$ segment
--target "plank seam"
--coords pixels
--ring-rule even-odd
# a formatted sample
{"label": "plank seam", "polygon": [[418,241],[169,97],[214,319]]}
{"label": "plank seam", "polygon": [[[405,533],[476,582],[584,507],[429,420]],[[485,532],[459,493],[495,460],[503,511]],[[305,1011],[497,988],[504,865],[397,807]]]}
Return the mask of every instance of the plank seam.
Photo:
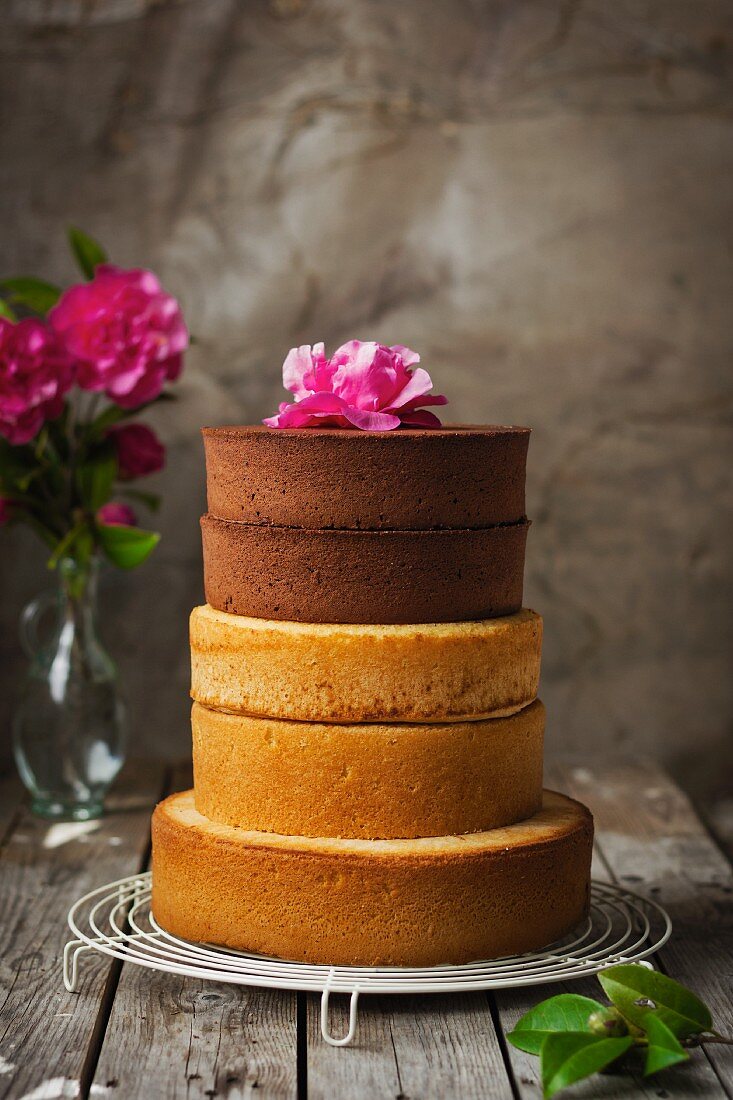
{"label": "plank seam", "polygon": [[296,1084],[297,1100],[307,1100],[308,1086],[308,1045],[307,1022],[307,1008],[308,994],[303,991],[297,991],[296,996]]}
{"label": "plank seam", "polygon": [[486,996],[492,1022],[507,1075],[510,1088],[514,1100],[521,1100],[521,1094],[516,1080],[505,1034],[501,1022],[497,1002],[494,994],[487,990]]}
{"label": "plank seam", "polygon": [[[102,997],[90,1038],[89,1043],[80,1075],[80,1100],[88,1100],[98,1065],[122,972],[123,960],[113,959],[109,968]],[[170,792],[173,776],[173,766],[167,763],[164,768],[157,801],[161,800]],[[148,829],[148,838],[138,863],[136,873],[141,873],[147,869],[151,854],[151,835]]]}

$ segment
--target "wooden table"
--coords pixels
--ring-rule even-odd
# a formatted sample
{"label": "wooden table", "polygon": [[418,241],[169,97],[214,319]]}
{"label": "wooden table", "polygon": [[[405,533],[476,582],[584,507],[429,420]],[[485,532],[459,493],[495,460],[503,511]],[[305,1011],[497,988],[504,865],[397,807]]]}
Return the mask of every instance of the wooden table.
{"label": "wooden table", "polygon": [[[65,915],[75,898],[101,884],[146,868],[149,857],[149,815],[159,797],[189,784],[188,768],[140,762],[127,768],[103,821],[80,827],[50,826],[29,815],[17,780],[0,781],[0,1096],[31,1100],[92,1096],[123,1100],[174,1098],[308,1097],[341,1100],[448,1098],[538,1098],[537,1060],[509,1048],[504,1036],[523,1011],[559,987],[490,994],[362,998],[355,1046],[334,1050],[320,1039],[317,995],[243,988],[174,977],[88,954],[82,958],[80,993],[65,993],[59,956],[66,940]],[[674,936],[656,959],[665,972],[694,987],[710,1005],[720,1031],[733,1034],[733,873],[680,790],[653,764],[636,762],[600,768],[570,764],[548,768],[548,783],[587,801],[597,818],[596,876],[621,882],[663,903],[675,922]],[[733,1095],[733,1049],[713,1045],[695,1053],[692,1063],[645,1082],[617,1076],[597,1078],[576,1088],[574,1095],[585,1097],[720,1097]],[[334,997],[331,1010],[334,1030],[346,1025],[346,998]],[[563,987],[596,995],[598,984],[590,980]]]}

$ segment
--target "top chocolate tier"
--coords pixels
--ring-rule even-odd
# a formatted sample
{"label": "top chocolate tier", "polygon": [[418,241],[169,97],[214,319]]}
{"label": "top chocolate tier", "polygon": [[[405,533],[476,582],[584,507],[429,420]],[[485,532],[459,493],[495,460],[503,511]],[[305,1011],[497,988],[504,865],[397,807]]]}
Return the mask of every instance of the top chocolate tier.
{"label": "top chocolate tier", "polygon": [[257,426],[203,428],[207,469],[208,510],[211,516],[245,523],[316,529],[411,530],[482,528],[521,521],[525,514],[525,468],[530,429],[511,426],[461,426],[436,429],[402,429],[391,432],[368,432],[333,429],[274,429]]}

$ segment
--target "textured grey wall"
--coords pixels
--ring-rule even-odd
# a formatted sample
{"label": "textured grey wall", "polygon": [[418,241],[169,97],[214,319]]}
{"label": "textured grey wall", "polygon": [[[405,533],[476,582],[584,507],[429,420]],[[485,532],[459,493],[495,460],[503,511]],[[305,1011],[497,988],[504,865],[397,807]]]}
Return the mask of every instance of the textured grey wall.
{"label": "textured grey wall", "polygon": [[[149,264],[182,300],[196,337],[178,402],[156,418],[170,449],[160,549],[145,570],[106,580],[107,636],[125,671],[139,746],[152,751],[188,748],[186,613],[201,598],[198,519],[203,503],[201,423],[256,420],[276,407],[282,356],[293,343],[375,338],[417,347],[458,420],[521,422],[534,427],[529,476],[530,537],[526,600],[547,617],[543,695],[551,717],[549,746],[593,754],[644,748],[664,759],[694,790],[718,793],[731,761],[733,594],[731,563],[731,210],[733,6],[722,0],[280,0],[159,3],[130,0],[13,0],[5,8],[1,53],[3,269],[69,277],[62,227],[74,220],[107,242],[117,262]],[[11,686],[21,667],[13,627],[21,605],[43,582],[41,559],[19,532],[0,536],[4,730]]]}

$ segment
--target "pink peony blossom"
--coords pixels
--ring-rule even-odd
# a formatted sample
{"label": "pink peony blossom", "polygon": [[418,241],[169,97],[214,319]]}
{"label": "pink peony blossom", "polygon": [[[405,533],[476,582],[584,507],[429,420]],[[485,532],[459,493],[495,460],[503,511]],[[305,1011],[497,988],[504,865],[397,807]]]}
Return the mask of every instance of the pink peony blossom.
{"label": "pink peony blossom", "polygon": [[447,398],[441,395],[428,395],[433,385],[430,376],[423,368],[410,369],[421,360],[418,354],[403,345],[385,346],[377,343],[352,340],[341,346],[330,359],[326,359],[323,343],[291,349],[283,365],[283,385],[295,395],[295,403],[281,403],[278,414],[263,421],[272,428],[323,427],[355,427],[363,430],[384,431],[404,426],[429,428],[441,426],[438,417],[420,406],[447,404]]}
{"label": "pink peony blossom", "polygon": [[154,473],[163,468],[165,461],[165,448],[154,431],[143,423],[132,423],[112,428],[108,433],[108,437],[113,440],[117,451],[119,476],[123,480],[128,480]]}
{"label": "pink peony blossom", "polygon": [[63,397],[74,381],[73,364],[53,331],[42,322],[34,319],[24,319],[15,324],[0,316],[0,432],[14,445],[27,443],[36,436],[45,420],[59,416],[63,407]]}
{"label": "pink peony blossom", "polygon": [[115,502],[110,502],[100,507],[96,514],[96,518],[99,523],[109,526],[123,525],[126,526],[135,526],[137,523],[137,518],[134,511],[130,506],[123,503]]}
{"label": "pink peony blossom", "polygon": [[49,321],[78,363],[77,382],[84,389],[104,393],[123,408],[133,408],[152,400],[159,395],[166,380],[176,380],[182,368],[182,354],[188,344],[188,333],[177,301],[165,292],[153,272],[140,269],[124,270],[111,265],[99,265],[92,281],[74,286],[67,290],[49,314]]}

